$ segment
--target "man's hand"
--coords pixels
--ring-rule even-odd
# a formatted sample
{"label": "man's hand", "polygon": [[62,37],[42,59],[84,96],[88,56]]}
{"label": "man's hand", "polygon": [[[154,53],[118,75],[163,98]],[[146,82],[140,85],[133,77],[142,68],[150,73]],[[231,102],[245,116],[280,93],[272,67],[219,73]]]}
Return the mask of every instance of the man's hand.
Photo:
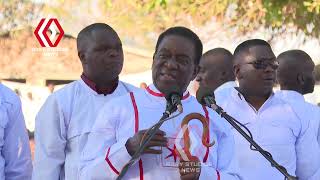
{"label": "man's hand", "polygon": [[200,176],[201,170],[201,163],[199,159],[196,157],[194,155],[190,161],[185,161],[181,159],[179,165],[179,169],[181,180],[198,180]]}
{"label": "man's hand", "polygon": [[[166,147],[167,145],[168,140],[167,139],[165,136],[165,132],[164,131],[158,130],[155,135],[149,142],[143,152],[143,154],[161,154],[162,152],[162,150],[157,150],[151,148],[153,147],[158,147],[156,146]],[[143,135],[145,139],[147,135],[145,137],[144,134],[145,134],[147,130],[140,130],[132,137],[128,139],[125,145],[129,154],[132,156],[133,156],[138,149],[140,145]]]}

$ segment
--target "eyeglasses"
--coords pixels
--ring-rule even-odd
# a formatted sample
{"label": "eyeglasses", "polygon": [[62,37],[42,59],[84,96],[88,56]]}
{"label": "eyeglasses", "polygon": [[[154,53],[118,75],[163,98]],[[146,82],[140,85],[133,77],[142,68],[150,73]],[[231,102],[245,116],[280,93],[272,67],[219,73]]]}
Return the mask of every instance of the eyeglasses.
{"label": "eyeglasses", "polygon": [[269,65],[272,69],[276,70],[277,69],[279,65],[278,61],[269,61],[257,60],[252,62],[246,63],[244,64],[252,64],[255,69],[263,69],[263,70],[267,68]]}

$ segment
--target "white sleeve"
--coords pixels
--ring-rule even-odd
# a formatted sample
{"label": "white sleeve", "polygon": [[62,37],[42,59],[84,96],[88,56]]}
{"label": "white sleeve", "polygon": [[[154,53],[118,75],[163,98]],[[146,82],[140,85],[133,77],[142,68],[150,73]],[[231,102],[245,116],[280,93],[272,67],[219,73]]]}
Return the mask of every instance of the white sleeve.
{"label": "white sleeve", "polygon": [[315,107],[315,111],[318,113],[316,113],[315,122],[316,120],[315,124],[319,125],[318,126],[314,128],[316,128],[317,136],[317,140],[320,147],[320,107]]}
{"label": "white sleeve", "polygon": [[36,118],[35,137],[35,158],[33,176],[33,180],[44,180],[42,179],[51,180],[55,180],[60,179],[60,177],[65,160],[66,134],[66,130],[64,117],[63,112],[56,99],[53,95],[50,95],[38,113]]}
{"label": "white sleeve", "polygon": [[88,136],[88,140],[81,157],[80,178],[84,180],[91,179],[115,179],[119,174],[123,167],[131,158],[125,146],[127,139],[132,135],[133,131],[133,124],[129,123],[120,127],[123,128],[127,127],[128,131],[128,138],[123,138],[123,137],[119,140],[117,140],[116,130],[119,126],[117,125],[121,119],[126,119],[119,114],[129,114],[126,112],[118,113],[108,106],[104,106],[97,118],[94,126]]}
{"label": "white sleeve", "polygon": [[300,121],[301,123],[301,130],[296,142],[296,146],[297,164],[296,175],[300,178],[298,179],[313,180],[319,180],[320,178],[320,148],[317,142],[317,138],[315,133],[311,126],[310,119],[314,119],[313,118],[309,118],[307,117],[307,118]]}
{"label": "white sleeve", "polygon": [[19,99],[17,99],[17,103],[15,104],[8,110],[9,114],[8,124],[5,130],[4,135],[4,141],[3,148],[1,152],[5,160],[5,180],[30,180],[32,173],[32,163],[28,136],[27,131],[25,125],[21,107],[21,103]]}
{"label": "white sleeve", "polygon": [[[217,153],[217,167],[207,166],[202,166],[201,170],[200,179],[201,180],[206,180],[210,179],[215,180],[221,180],[225,179],[230,180],[237,180],[241,179],[238,170],[238,165],[235,154],[235,144],[233,135],[231,129],[227,132],[222,134],[218,140],[219,143]],[[212,157],[210,154],[208,158]]]}

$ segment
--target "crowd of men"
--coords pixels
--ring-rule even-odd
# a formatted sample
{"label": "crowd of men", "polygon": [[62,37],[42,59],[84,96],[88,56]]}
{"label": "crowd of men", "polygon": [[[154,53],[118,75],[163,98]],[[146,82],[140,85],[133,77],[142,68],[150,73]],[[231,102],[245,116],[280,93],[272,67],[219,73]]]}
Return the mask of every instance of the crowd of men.
{"label": "crowd of men", "polygon": [[[81,30],[77,38],[78,56],[84,70],[80,78],[50,95],[36,116],[35,137],[35,158],[32,164],[27,134],[19,98],[7,88],[0,83],[0,179],[13,180],[83,180],[114,179],[119,178],[123,179],[208,180],[282,180],[285,176],[274,167],[243,138],[229,123],[213,110],[201,104],[188,92],[187,88],[191,81],[196,80],[199,84],[199,89],[204,88],[210,89],[215,97],[216,103],[220,106],[250,133],[253,139],[279,164],[284,167],[287,173],[302,180],[320,180],[320,136],[319,132],[320,116],[320,108],[305,101],[302,95],[313,92],[315,81],[314,69],[315,65],[309,55],[300,49],[283,52],[276,58],[269,43],[260,39],[250,39],[239,44],[233,54],[224,48],[213,49],[203,54],[203,46],[199,37],[190,29],[183,27],[172,27],[161,33],[156,43],[152,65],[152,83],[144,88],[138,88],[119,80],[124,60],[121,40],[113,28],[104,23],[94,23]],[[170,116],[146,143],[142,144],[168,108],[167,91],[173,89],[180,94],[183,111],[175,111]],[[131,160],[143,146],[142,153],[130,167],[126,168]],[[274,92],[273,88],[277,80],[280,85],[281,90]],[[188,117],[192,117],[187,129],[183,125]]]}

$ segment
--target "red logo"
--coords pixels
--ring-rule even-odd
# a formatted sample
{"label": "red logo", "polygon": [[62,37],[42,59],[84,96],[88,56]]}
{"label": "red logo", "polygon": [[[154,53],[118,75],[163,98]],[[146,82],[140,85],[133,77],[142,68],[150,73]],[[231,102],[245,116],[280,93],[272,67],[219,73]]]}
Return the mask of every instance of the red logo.
{"label": "red logo", "polygon": [[[56,18],[51,18],[49,19],[43,18],[39,23],[34,32],[35,35],[39,42],[42,47],[56,47],[62,38],[64,34],[64,32],[61,26]],[[53,42],[57,34],[56,28],[57,30],[58,28],[59,33],[55,41]],[[51,33],[50,38],[47,33],[50,28]]]}

